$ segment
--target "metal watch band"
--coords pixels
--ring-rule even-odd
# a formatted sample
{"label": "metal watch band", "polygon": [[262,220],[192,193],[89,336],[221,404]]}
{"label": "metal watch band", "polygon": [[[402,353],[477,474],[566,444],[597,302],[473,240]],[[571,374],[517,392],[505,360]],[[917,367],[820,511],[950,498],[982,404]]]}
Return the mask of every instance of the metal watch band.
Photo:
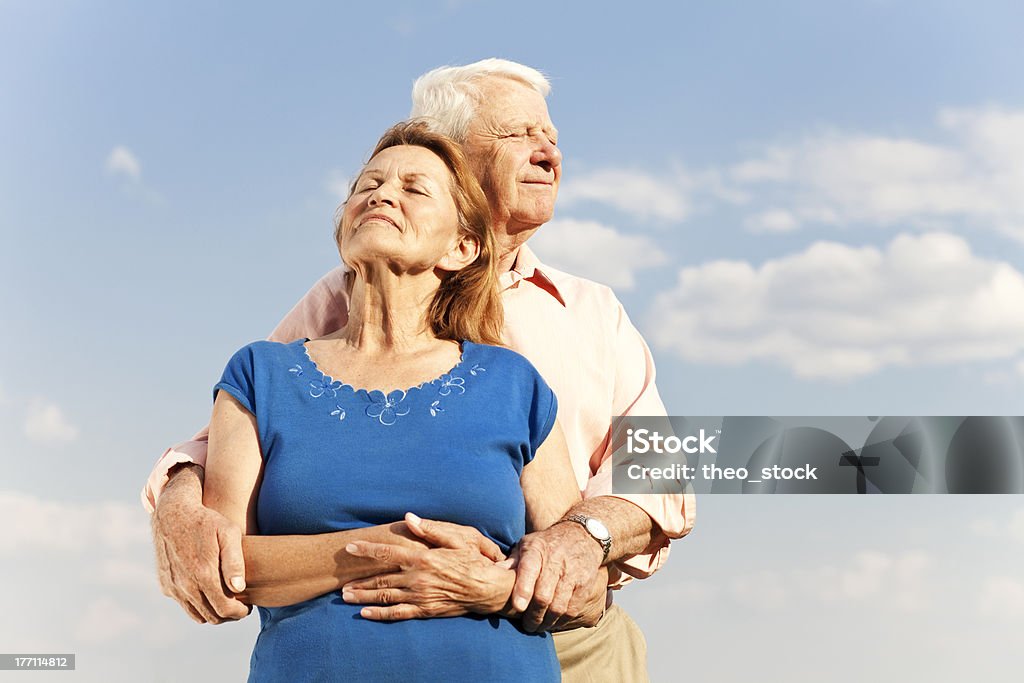
{"label": "metal watch band", "polygon": [[594,534],[588,526],[588,522],[593,519],[596,522],[600,523],[607,533],[607,527],[598,519],[579,514],[572,514],[564,517],[559,521],[570,521],[580,524],[588,534],[601,545],[603,552],[602,562],[607,559],[612,545],[612,540],[610,535],[602,538]]}

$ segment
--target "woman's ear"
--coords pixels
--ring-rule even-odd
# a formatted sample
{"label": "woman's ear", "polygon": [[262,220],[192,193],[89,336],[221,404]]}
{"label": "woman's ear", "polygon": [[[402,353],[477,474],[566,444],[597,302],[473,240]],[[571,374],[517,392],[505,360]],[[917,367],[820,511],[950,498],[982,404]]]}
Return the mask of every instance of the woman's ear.
{"label": "woman's ear", "polygon": [[480,253],[480,245],[478,239],[472,235],[461,235],[453,246],[439,261],[436,267],[446,271],[456,272],[463,269],[475,261],[478,257]]}

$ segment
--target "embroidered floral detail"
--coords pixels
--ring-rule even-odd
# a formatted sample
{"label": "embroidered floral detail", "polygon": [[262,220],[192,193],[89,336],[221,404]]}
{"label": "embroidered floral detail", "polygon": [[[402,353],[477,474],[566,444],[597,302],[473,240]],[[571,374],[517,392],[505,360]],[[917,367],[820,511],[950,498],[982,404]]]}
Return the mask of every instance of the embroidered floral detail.
{"label": "embroidered floral detail", "polygon": [[469,373],[473,376],[477,376],[478,373],[486,372],[486,369],[482,367],[478,364],[474,364],[472,368],[469,369]]}
{"label": "embroidered floral detail", "polygon": [[310,382],[310,396],[314,398],[318,398],[325,395],[329,395],[329,398],[336,398],[338,390],[342,387],[342,382],[338,381],[333,381],[330,377],[324,376],[322,380],[314,380]]}
{"label": "embroidered floral detail", "polygon": [[394,424],[400,416],[407,415],[411,408],[407,405],[402,405],[402,401],[406,398],[406,392],[402,390],[395,390],[386,395],[381,391],[375,390],[366,394],[371,403],[366,407],[366,414],[371,417],[376,417],[383,425],[388,426]]}
{"label": "embroidered floral detail", "polygon": [[440,413],[445,412],[443,408],[440,407],[440,400],[436,400],[431,403],[429,410],[432,417],[436,417]]}
{"label": "embroidered floral detail", "polygon": [[346,416],[346,412],[344,408],[339,405],[336,405],[336,409],[331,412],[330,415],[338,417],[339,421],[343,421]]}
{"label": "embroidered floral detail", "polygon": [[303,371],[300,365],[297,364],[287,370],[291,373],[294,373],[298,378],[304,375]]}
{"label": "embroidered floral detail", "polygon": [[460,395],[465,393],[465,389],[464,385],[465,379],[461,377],[446,374],[439,377],[440,387],[438,391],[438,395],[443,396],[448,396],[455,389],[457,389]]}

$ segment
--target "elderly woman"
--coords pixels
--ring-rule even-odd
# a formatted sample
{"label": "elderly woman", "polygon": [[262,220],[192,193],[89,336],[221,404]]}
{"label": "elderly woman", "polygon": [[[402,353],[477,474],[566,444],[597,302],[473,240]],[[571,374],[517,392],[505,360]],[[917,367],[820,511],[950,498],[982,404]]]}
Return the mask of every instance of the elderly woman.
{"label": "elderly woman", "polygon": [[[273,585],[249,597],[260,606],[261,631],[252,655],[250,680],[378,680],[557,681],[560,673],[549,636],[525,633],[515,621],[501,616],[515,580],[504,557],[525,532],[553,525],[580,497],[556,421],[556,397],[527,360],[498,345],[501,320],[486,200],[457,145],[417,123],[396,125],[381,138],[340,213],[335,236],[343,259],[353,271],[349,321],[344,328],[324,338],[288,343],[254,342],[234,354],[216,388],[203,502],[246,529],[246,562],[251,571],[274,575]],[[371,572],[355,544],[334,557],[336,585],[303,582],[304,559],[289,551],[289,538],[299,535],[347,532],[353,541],[380,541],[382,532],[409,531],[406,543],[422,546],[417,516],[401,522],[407,510],[432,519],[474,526],[487,538],[478,553],[451,549],[466,556],[467,610],[452,617],[385,622],[373,619],[373,609],[348,604],[331,589]]]}

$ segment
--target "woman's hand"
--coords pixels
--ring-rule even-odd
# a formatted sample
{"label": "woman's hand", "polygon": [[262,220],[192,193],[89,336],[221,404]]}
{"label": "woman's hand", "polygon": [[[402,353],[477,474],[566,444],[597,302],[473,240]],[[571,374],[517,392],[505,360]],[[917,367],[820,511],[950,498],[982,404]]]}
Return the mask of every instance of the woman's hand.
{"label": "woman's hand", "polygon": [[348,554],[398,566],[400,571],[376,576],[346,584],[342,591],[343,600],[350,603],[376,605],[360,610],[364,618],[376,620],[395,620],[463,615],[470,612],[485,614],[497,612],[505,607],[515,581],[515,573],[498,564],[506,559],[499,547],[473,528],[444,522],[420,519],[411,513],[406,516],[406,526],[418,537],[437,547],[421,550],[387,544],[358,541],[346,547]]}
{"label": "woman's hand", "polygon": [[424,520],[412,513],[406,513],[405,520],[406,527],[417,537],[433,546],[441,548],[476,550],[483,556],[495,562],[502,562],[506,557],[497,544],[485,536],[477,528],[443,521]]}

